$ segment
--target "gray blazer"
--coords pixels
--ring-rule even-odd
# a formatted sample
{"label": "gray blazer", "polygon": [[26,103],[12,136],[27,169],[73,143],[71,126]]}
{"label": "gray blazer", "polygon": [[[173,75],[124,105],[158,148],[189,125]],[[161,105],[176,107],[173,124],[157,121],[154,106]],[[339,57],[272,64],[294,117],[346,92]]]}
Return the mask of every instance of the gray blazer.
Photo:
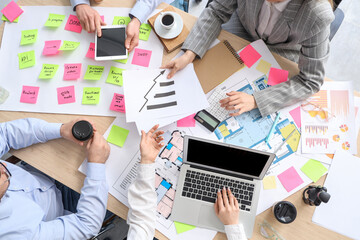
{"label": "gray blazer", "polygon": [[[292,78],[288,81],[268,88],[259,92],[254,93],[255,100],[262,116],[266,116],[279,110],[284,107],[288,106],[305,99],[319,91],[324,79],[324,65],[329,53],[329,43],[330,23],[334,20],[334,16],[331,6],[327,0],[291,0],[281,15],[267,39],[263,39],[271,51],[275,52],[291,60],[298,62],[300,73]],[[256,31],[258,23],[258,15],[265,0],[214,0],[202,13],[183,45],[183,49],[192,51],[197,54],[200,58],[204,56],[208,48],[213,41],[220,33],[222,24],[228,21],[235,11],[237,19],[238,35],[250,41],[254,41],[260,38]]]}

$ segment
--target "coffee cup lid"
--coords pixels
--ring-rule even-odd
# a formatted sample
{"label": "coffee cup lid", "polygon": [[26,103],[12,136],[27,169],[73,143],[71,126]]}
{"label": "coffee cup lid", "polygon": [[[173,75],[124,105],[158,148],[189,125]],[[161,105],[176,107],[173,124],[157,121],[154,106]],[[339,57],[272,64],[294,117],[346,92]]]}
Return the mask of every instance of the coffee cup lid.
{"label": "coffee cup lid", "polygon": [[279,222],[287,224],[293,222],[295,219],[297,215],[297,211],[295,206],[290,202],[286,201],[280,201],[282,202],[278,202],[274,207],[274,213],[275,217]]}

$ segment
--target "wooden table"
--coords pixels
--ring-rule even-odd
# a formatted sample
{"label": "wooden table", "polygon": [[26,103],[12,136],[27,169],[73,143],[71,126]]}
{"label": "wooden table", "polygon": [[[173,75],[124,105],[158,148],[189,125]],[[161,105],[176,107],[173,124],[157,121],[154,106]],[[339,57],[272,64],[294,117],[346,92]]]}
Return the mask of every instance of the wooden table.
{"label": "wooden table", "polygon": [[[42,144],[37,144],[27,148],[15,151],[11,149],[11,154],[25,161],[58,181],[79,192],[83,185],[84,175],[77,170],[85,158],[85,149],[69,142],[63,139],[58,139]],[[294,204],[299,212],[296,221],[287,225],[281,224],[274,218],[272,213],[269,209],[256,217],[255,227],[252,239],[263,239],[259,232],[259,224],[265,219],[287,240],[308,239],[327,240],[350,239],[312,223],[311,219],[315,208],[304,204],[302,200],[302,189],[286,199]],[[50,122],[67,122],[78,116],[74,115],[52,114],[21,112],[14,112],[0,111],[0,122],[10,121],[15,119],[31,117],[43,119]],[[52,5],[65,6],[70,5],[68,0],[19,0],[18,3],[23,6],[29,6]],[[111,195],[109,195],[108,205],[108,209],[125,220],[126,219],[128,210],[126,206],[121,203]],[[237,51],[249,43],[248,42],[228,32],[222,31],[218,40],[228,39]],[[113,121],[115,117],[108,117],[88,116],[96,125],[99,132],[103,134]],[[288,69],[291,77],[299,72],[296,64],[280,56],[274,55],[276,59],[283,69]],[[103,7],[132,7],[135,1],[106,0],[99,4],[92,4]],[[190,16],[184,22],[189,29],[191,29],[197,18]],[[170,54],[164,53],[163,63],[166,63],[176,55],[178,50]],[[227,239],[224,233],[218,233],[214,239]],[[156,237],[160,239],[167,239],[160,232],[156,231]],[[2,38],[4,24],[1,25],[0,32],[0,41]],[[323,184],[325,177],[323,177],[315,184],[319,185]],[[164,8],[166,4],[161,4],[158,8]],[[358,138],[358,148],[360,148],[360,138]]]}

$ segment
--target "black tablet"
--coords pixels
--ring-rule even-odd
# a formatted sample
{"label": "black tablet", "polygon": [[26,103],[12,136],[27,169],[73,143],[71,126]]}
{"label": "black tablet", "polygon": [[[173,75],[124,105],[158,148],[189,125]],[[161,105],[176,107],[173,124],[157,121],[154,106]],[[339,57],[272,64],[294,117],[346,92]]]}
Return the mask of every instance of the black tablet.
{"label": "black tablet", "polygon": [[95,32],[95,60],[99,61],[104,60],[117,60],[126,59],[128,56],[128,52],[125,47],[126,31],[126,26],[120,25],[116,25],[112,26],[101,26],[102,32],[102,36],[99,38]]}

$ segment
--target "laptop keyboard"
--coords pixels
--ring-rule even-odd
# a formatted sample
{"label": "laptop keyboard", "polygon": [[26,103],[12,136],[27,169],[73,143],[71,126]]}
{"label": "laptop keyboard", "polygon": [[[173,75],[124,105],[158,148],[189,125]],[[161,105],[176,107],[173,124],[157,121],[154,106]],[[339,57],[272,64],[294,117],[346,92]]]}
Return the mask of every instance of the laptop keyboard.
{"label": "laptop keyboard", "polygon": [[223,187],[229,187],[234,196],[238,200],[240,209],[246,211],[250,211],[253,196],[254,188],[254,184],[243,182],[239,180],[229,179],[225,177],[221,177],[205,173],[189,170],[187,170],[183,190],[181,196],[204,201],[214,203],[217,197],[217,193],[218,189],[223,189]]}

